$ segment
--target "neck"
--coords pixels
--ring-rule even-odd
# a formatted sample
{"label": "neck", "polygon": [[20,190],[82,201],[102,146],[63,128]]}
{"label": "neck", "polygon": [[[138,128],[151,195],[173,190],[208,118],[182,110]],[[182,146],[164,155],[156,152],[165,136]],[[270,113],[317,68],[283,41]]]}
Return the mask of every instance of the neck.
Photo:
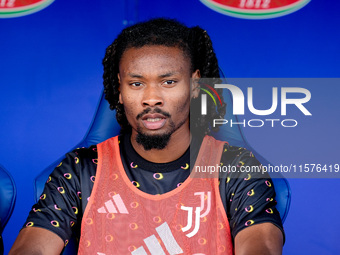
{"label": "neck", "polygon": [[179,129],[172,134],[168,144],[165,148],[160,150],[158,149],[145,150],[144,147],[136,142],[136,133],[132,132],[131,139],[131,143],[136,152],[142,157],[146,160],[156,163],[167,163],[175,160],[181,157],[189,147],[191,140],[191,136],[189,128]]}

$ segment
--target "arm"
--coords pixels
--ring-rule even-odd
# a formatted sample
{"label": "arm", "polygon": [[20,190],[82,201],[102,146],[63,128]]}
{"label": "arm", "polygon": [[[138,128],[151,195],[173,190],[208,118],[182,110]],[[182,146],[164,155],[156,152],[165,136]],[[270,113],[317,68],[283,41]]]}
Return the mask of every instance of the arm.
{"label": "arm", "polygon": [[[225,202],[232,235],[234,238],[235,255],[243,255],[262,254],[260,255],[282,254],[282,249],[284,236],[281,219],[279,213],[276,209],[275,190],[269,175],[253,172],[247,173],[242,171],[228,174],[226,181],[222,178],[220,182],[221,193],[225,192],[226,196],[222,198]],[[260,164],[250,152],[241,148],[229,146],[222,155],[222,163],[234,166],[258,166]]]}
{"label": "arm", "polygon": [[264,255],[281,255],[282,253],[283,238],[281,230],[273,224],[269,223],[261,223],[242,230],[236,235],[235,240],[235,255],[255,255],[259,254]]}
{"label": "arm", "polygon": [[42,228],[36,227],[29,227],[21,230],[16,240],[9,253],[9,255],[44,255],[42,254],[51,255],[59,255],[64,247],[64,243],[62,239],[56,234],[48,230]]}
{"label": "arm", "polygon": [[[90,176],[95,174],[96,167],[90,169],[89,164],[95,165],[92,161],[93,157],[85,155],[89,151],[94,153],[94,150],[80,149],[73,153],[69,153],[63,161],[54,169],[45,185],[44,191],[39,200],[32,208],[27,219],[14,244],[10,253],[15,255],[26,254],[46,254],[48,255],[59,254],[73,234],[78,237],[83,208],[86,206],[87,197],[91,191],[93,184],[90,180]],[[80,185],[80,178],[87,180],[84,191]],[[84,169],[84,172],[89,175],[84,177],[79,174],[80,169]],[[86,198],[81,203],[81,194]],[[74,160],[76,156],[78,160]]]}

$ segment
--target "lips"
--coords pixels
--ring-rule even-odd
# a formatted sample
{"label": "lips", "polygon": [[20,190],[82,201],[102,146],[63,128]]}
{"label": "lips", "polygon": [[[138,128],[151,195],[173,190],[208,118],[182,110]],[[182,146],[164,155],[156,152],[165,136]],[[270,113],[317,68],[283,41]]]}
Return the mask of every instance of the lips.
{"label": "lips", "polygon": [[166,117],[164,115],[160,114],[156,113],[158,114],[147,114],[142,117],[142,122],[145,128],[152,130],[160,129],[161,128],[165,125],[166,121]]}

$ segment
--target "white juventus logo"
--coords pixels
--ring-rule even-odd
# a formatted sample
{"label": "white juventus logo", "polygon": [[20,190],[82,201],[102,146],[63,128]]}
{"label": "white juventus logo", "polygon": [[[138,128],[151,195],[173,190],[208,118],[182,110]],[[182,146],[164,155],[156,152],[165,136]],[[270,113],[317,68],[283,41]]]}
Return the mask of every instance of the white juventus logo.
{"label": "white juventus logo", "polygon": [[[176,241],[167,223],[166,222],[156,228],[156,230],[162,241],[167,251],[170,255],[183,254],[183,251]],[[166,254],[163,249],[156,237],[155,235],[151,235],[143,240],[149,251],[151,255],[164,255]],[[141,246],[135,250],[130,254],[132,255],[148,255],[143,246]]]}
{"label": "white juventus logo", "polygon": [[[205,199],[205,192],[195,192],[194,195],[196,195],[200,196],[201,202],[201,203],[200,207],[196,207],[194,212],[193,213],[194,207],[191,207],[181,206],[181,209],[188,212],[188,216],[187,225],[181,229],[184,232],[188,231],[191,229],[193,221],[193,215],[195,212],[195,224],[194,229],[189,233],[185,235],[190,238],[197,234],[198,231],[200,227],[200,218],[202,218],[206,216],[210,212],[211,206],[211,191],[207,192],[207,198]],[[205,205],[205,200],[208,200],[207,201],[207,207],[204,213],[202,213],[204,209]]]}
{"label": "white juventus logo", "polygon": [[[98,212],[99,213],[118,213],[118,212],[122,214],[129,214],[129,213],[120,195],[119,194],[115,194],[117,195],[112,196],[112,200],[109,200],[104,203],[106,205],[101,207],[97,210]],[[115,202],[116,206],[114,204]],[[117,205],[117,209],[116,207]],[[117,210],[118,207],[118,211]]]}

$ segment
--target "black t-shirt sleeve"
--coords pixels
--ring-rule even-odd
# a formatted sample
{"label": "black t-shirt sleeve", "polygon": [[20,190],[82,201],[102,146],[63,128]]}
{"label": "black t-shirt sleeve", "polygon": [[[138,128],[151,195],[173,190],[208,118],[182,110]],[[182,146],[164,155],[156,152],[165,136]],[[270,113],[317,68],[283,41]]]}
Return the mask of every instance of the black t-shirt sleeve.
{"label": "black t-shirt sleeve", "polygon": [[[220,192],[227,195],[221,197],[226,210],[233,238],[237,235],[238,232],[252,225],[267,222],[273,223],[275,225],[284,233],[280,215],[276,208],[275,191],[272,180],[267,173],[255,172],[261,164],[257,160],[251,152],[243,148],[230,146],[226,144],[221,159],[221,165],[229,166],[231,167],[229,173],[222,175],[223,176],[220,180]],[[253,171],[250,171],[248,167],[253,167]]]}
{"label": "black t-shirt sleeve", "polygon": [[[98,163],[96,145],[87,149],[82,148],[67,154],[63,160],[55,169],[49,177],[39,201],[32,207],[24,227],[39,227],[50,230],[60,236],[66,244],[73,234],[79,238],[81,221],[83,213],[87,204],[87,200],[91,193],[95,179],[97,164]],[[232,234],[234,238],[238,232],[247,227],[258,223],[269,222],[273,223],[283,231],[281,219],[279,213],[276,209],[275,190],[270,177],[252,173],[236,171],[227,174],[220,177],[220,188],[221,198],[226,210]],[[225,145],[221,160],[221,164],[225,166],[234,166],[237,170],[241,166],[259,166],[260,164],[250,152],[242,148]]]}
{"label": "black t-shirt sleeve", "polygon": [[[56,167],[47,180],[43,191],[38,202],[33,206],[23,227],[40,227],[52,231],[61,237],[66,245],[72,234],[79,237],[82,213],[87,203],[87,197],[90,195],[95,177],[92,172],[96,170],[96,160],[97,154],[95,146],[88,149],[82,148],[67,154],[60,164]],[[79,172],[82,171],[81,178]]]}

